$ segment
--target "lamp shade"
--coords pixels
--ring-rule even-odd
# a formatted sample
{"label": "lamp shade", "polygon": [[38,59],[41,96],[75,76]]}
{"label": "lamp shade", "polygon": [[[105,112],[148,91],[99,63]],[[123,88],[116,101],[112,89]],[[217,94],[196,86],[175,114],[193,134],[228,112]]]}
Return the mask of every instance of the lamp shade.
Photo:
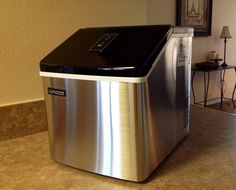
{"label": "lamp shade", "polygon": [[232,38],[232,37],[229,31],[229,26],[223,26],[222,31],[220,37],[221,38]]}

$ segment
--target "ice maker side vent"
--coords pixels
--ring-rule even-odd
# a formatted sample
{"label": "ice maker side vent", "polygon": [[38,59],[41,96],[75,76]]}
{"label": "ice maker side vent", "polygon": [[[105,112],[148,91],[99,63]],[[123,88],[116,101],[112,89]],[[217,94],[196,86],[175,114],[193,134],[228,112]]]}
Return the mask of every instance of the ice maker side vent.
{"label": "ice maker side vent", "polygon": [[190,114],[190,108],[189,97],[188,97],[184,99],[184,106],[185,110],[184,108],[183,118],[184,122],[182,123],[184,124],[183,129],[184,129],[188,126]]}

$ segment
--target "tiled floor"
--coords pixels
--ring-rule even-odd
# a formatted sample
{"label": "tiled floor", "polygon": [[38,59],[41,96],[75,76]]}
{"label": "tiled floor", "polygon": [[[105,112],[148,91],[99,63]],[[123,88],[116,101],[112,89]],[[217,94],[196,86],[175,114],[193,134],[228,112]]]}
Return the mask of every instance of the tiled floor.
{"label": "tiled floor", "polygon": [[[230,101],[226,102],[225,102],[222,104],[219,103],[206,106],[209,108],[215,109],[229,113],[231,113],[236,114],[236,107],[234,107],[233,103]],[[235,104],[236,106],[236,102],[235,100]]]}

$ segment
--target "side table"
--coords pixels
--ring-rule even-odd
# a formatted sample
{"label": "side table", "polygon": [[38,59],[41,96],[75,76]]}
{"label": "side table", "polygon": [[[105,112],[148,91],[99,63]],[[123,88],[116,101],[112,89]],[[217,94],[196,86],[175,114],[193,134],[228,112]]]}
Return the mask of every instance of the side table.
{"label": "side table", "polygon": [[[220,100],[221,105],[225,99],[230,99],[235,107],[234,98],[234,94],[236,90],[236,83],[235,83],[233,91],[232,96],[231,98],[225,98],[224,95],[224,82],[225,74],[226,70],[230,69],[234,69],[234,70],[236,74],[236,66],[228,66],[224,67],[220,66],[219,67],[212,69],[200,69],[196,67],[193,67],[192,69],[191,86],[193,96],[194,104],[198,104],[203,103],[204,107],[206,107],[208,99],[207,100],[209,87],[210,77],[210,73],[216,71],[220,72],[220,94],[221,92]],[[204,101],[200,102],[196,102],[195,98],[194,83],[194,77],[196,72],[203,72],[204,76]]]}

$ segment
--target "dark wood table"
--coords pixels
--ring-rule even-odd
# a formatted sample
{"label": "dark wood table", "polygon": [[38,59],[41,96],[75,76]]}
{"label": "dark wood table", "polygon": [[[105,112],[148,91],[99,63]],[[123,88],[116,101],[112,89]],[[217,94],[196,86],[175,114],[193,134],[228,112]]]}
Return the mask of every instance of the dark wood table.
{"label": "dark wood table", "polygon": [[[236,66],[228,66],[224,67],[220,66],[216,68],[206,69],[200,69],[196,67],[192,67],[192,68],[191,87],[193,96],[194,104],[199,104],[203,103],[204,107],[206,107],[207,106],[209,85],[210,79],[210,73],[215,71],[220,72],[220,94],[221,92],[220,100],[221,105],[225,99],[231,99],[232,102],[235,108],[234,97],[234,96],[236,88],[236,83],[235,83],[233,91],[232,96],[233,97],[229,98],[224,97],[224,84],[225,74],[226,70],[233,69],[235,69],[234,70],[236,74]],[[203,72],[204,76],[204,101],[198,102],[197,103],[195,98],[194,83],[194,77],[196,72]]]}

